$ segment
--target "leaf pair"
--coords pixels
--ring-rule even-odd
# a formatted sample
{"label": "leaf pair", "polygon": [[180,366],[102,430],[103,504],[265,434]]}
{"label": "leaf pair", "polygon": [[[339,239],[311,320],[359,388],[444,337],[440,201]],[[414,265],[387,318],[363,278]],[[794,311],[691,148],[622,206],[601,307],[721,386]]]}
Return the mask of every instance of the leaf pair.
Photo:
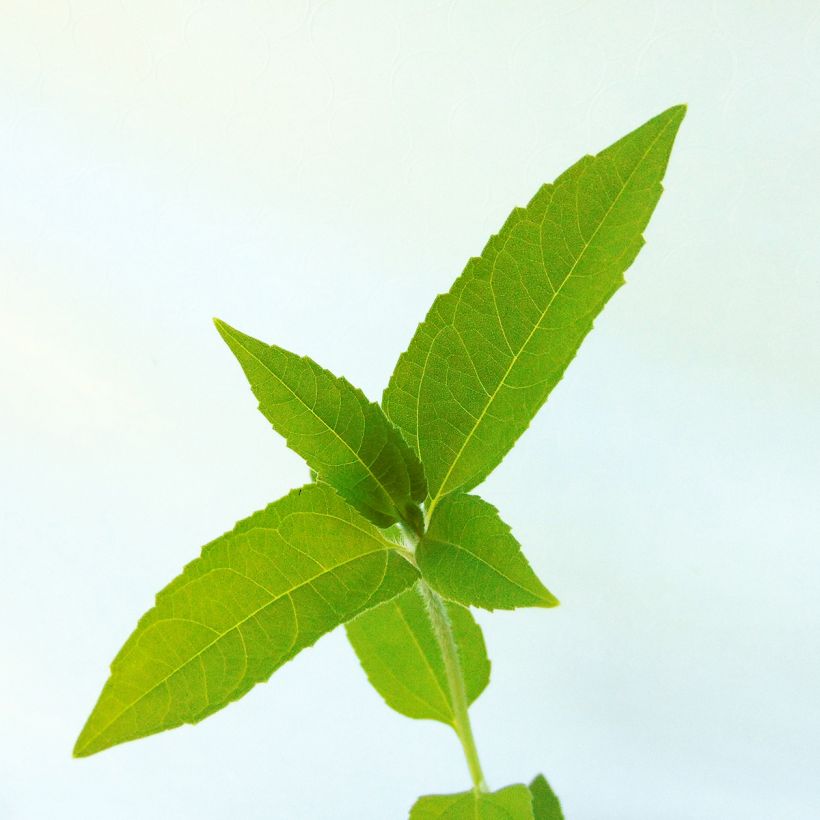
{"label": "leaf pair", "polygon": [[236,525],[234,530],[204,548],[201,556],[157,596],[157,605],[145,615],[112,664],[111,675],[74,749],[75,756],[86,756],[113,745],[187,723],[195,723],[239,697],[320,636],[412,586],[420,576],[381,529],[400,522],[416,530],[423,526],[419,504],[426,492],[423,472],[418,459],[380,409],[344,379],[337,378],[311,361],[249,337],[217,320],[217,328],[243,367],[263,413],[292,449],[304,457],[320,482],[296,491]]}
{"label": "leaf pair", "polygon": [[565,820],[560,803],[543,775],[538,775],[529,786],[513,785],[492,793],[473,791],[450,795],[433,795],[420,798],[411,810],[410,820],[501,820]]}

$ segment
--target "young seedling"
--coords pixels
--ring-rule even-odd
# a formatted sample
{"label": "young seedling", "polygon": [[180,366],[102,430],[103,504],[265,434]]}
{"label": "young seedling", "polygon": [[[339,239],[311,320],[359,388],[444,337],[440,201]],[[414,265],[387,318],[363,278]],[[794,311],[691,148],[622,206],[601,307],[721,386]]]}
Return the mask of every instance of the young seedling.
{"label": "young seedling", "polygon": [[111,664],[111,674],[75,745],[74,756],[84,757],[124,742],[201,720],[239,698],[320,637],[343,624],[368,678],[390,707],[411,718],[439,720],[455,730],[465,755],[473,787],[462,793],[421,797],[409,812],[412,820],[444,818],[562,819],[559,802],[541,774],[532,782],[489,791],[479,759],[467,709],[489,683],[489,666],[482,634],[468,608],[552,607],[559,603],[535,575],[498,510],[471,491],[499,464],[550,394],[644,242],[642,235],[662,191],[661,181],[686,106],[676,106],[658,115],[596,156],[585,156],[551,184],[543,185],[525,208],[517,208],[446,294],[439,295],[398,362],[379,407],[353,386],[307,358],[259,341],[216,319],[216,327],[242,367],[265,417],[310,467],[313,481],[248,517],[210,544],[163,590]]}

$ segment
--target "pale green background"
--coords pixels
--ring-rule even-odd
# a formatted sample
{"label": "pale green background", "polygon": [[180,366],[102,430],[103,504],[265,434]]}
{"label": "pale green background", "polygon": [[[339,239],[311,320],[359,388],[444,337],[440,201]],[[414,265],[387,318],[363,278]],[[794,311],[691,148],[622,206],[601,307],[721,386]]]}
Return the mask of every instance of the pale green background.
{"label": "pale green background", "polygon": [[511,209],[585,152],[598,150],[670,104],[690,103],[646,248],[542,414],[484,489],[517,533],[538,572],[564,602],[558,610],[480,616],[494,664],[493,684],[473,709],[477,739],[491,785],[499,787],[545,771],[563,798],[569,820],[811,820],[820,816],[819,412],[820,400],[819,250],[820,16],[815,2],[327,2],[323,3],[0,2],[0,547],[0,817],[13,819],[274,818],[400,819],[419,793],[464,789],[469,779],[455,739],[445,728],[396,716],[370,691],[341,631],[321,641],[248,697],[203,723],[73,762],[70,747],[106,676],[108,662],[159,589],[212,537],[308,476],[255,410],[241,372],[209,323],[212,315],[320,361],[377,397],[416,323]]}

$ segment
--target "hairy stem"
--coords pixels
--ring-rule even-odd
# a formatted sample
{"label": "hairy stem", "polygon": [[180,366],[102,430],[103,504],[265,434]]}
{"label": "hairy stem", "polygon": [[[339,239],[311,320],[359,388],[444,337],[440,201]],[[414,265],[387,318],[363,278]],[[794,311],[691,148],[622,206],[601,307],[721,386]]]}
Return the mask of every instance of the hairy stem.
{"label": "hairy stem", "polygon": [[443,599],[422,580],[419,588],[426,602],[437,641],[443,657],[454,714],[454,727],[462,746],[475,790],[485,792],[487,787],[480,763],[468,713],[468,705],[463,676],[457,647]]}
{"label": "hairy stem", "polygon": [[[484,792],[488,790],[481,766],[469,717],[467,697],[458,649],[444,601],[441,596],[421,580],[418,584],[418,588],[425,601],[438,645],[442,654],[454,716],[453,727],[461,743],[475,791]],[[399,552],[413,565],[417,567],[414,554],[420,538],[411,528],[401,522],[399,526],[407,548],[398,547]]]}

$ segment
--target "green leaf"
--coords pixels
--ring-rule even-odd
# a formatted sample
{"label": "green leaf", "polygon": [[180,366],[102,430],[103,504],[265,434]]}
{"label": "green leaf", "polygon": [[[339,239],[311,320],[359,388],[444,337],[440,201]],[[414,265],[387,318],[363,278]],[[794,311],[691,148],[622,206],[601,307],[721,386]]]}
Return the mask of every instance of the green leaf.
{"label": "green leaf", "polygon": [[426,489],[423,471],[418,459],[386,417],[378,405],[368,401],[363,393],[344,379],[335,376],[306,357],[300,357],[274,345],[270,346],[238,331],[217,319],[216,327],[240,363],[259,403],[259,409],[277,431],[284,436],[289,447],[303,457],[320,478],[334,487],[347,501],[378,526],[385,527],[398,520],[405,520],[418,530],[420,524],[417,504],[424,500]]}
{"label": "green leaf", "polygon": [[565,820],[560,803],[544,775],[540,774],[530,783],[530,790],[532,794],[533,815],[535,820]]}
{"label": "green leaf", "polygon": [[[444,663],[427,607],[418,589],[414,588],[365,613],[346,625],[348,637],[371,683],[391,708],[411,718],[436,720],[454,726],[455,719]],[[477,698],[489,682],[490,664],[480,628],[468,611],[459,605],[450,603],[446,607],[458,652],[468,705]]]}
{"label": "green leaf", "polygon": [[390,543],[326,484],[312,484],[296,490],[236,525],[235,529],[210,543],[157,597],[155,607],[144,616],[111,665],[111,675],[75,746],[75,756],[87,756],[117,744],[188,723],[195,723],[237,699],[318,638],[368,608],[393,597],[414,584],[419,573],[393,550]]}
{"label": "green leaf", "polygon": [[476,606],[492,610],[531,606],[552,608],[559,602],[544,586],[534,573],[507,525],[500,517],[495,507],[477,496],[457,493],[445,497],[435,509],[427,529],[416,550],[416,559],[425,581],[444,597],[467,606]]}
{"label": "green leaf", "polygon": [[434,795],[422,797],[415,803],[410,813],[410,820],[534,820],[531,794],[525,785],[517,784],[491,793],[472,791],[449,795]]}
{"label": "green leaf", "polygon": [[515,209],[498,235],[490,239],[480,258],[471,259],[449,293],[438,297],[398,364],[382,400],[387,414],[420,456],[427,476],[430,510],[446,493],[474,488],[498,465],[555,387],[605,303],[624,281],[623,275],[644,243],[642,235],[662,191],[661,182],[685,107],[677,105],[656,117],[594,157],[586,156],[551,184],[543,186],[524,209]]}

